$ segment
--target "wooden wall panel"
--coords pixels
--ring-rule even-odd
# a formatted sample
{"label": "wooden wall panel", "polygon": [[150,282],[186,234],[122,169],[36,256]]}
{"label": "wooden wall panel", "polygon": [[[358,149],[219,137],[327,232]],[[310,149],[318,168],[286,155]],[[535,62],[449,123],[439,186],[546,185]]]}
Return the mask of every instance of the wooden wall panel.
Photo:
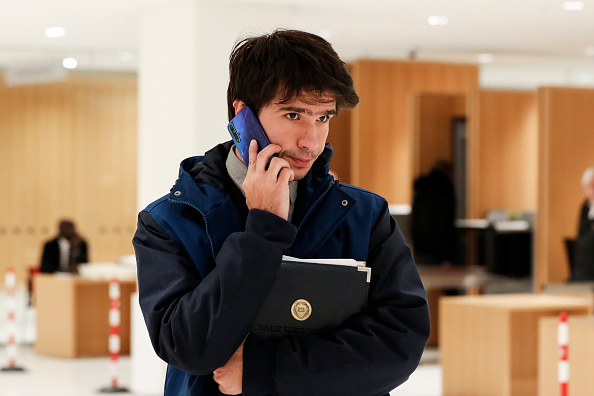
{"label": "wooden wall panel", "polygon": [[351,157],[351,110],[342,109],[339,114],[339,115],[330,120],[330,130],[327,142],[332,144],[334,153],[330,168],[335,174],[341,182],[347,183],[351,183],[351,171],[350,167]]}
{"label": "wooden wall panel", "polygon": [[352,112],[351,147],[352,152],[351,169],[351,183],[383,195],[391,204],[410,204],[413,178],[412,165],[412,151],[410,115],[411,111],[410,95],[415,92],[461,94],[478,87],[478,68],[474,65],[427,63],[422,62],[361,60],[354,63],[351,69],[357,91],[361,99],[359,106]]}
{"label": "wooden wall panel", "polygon": [[538,92],[539,120],[539,164],[538,207],[536,241],[536,251],[537,269],[535,279],[535,286],[538,291],[545,284],[566,281],[570,276],[563,241],[565,237],[575,237],[577,233],[579,210],[585,198],[581,186],[581,176],[586,168],[594,165],[594,89],[554,88],[540,88]]}
{"label": "wooden wall panel", "polygon": [[417,93],[412,95],[412,135],[413,147],[412,164],[413,180],[423,174],[428,174],[438,160],[452,161],[452,123],[453,119],[466,116],[465,95],[429,94]]}
{"label": "wooden wall panel", "polygon": [[[96,127],[94,142],[100,155],[95,155],[92,162],[92,171],[96,176],[96,182],[91,186],[94,206],[90,209],[102,216],[93,216],[90,226],[93,231],[97,252],[96,261],[113,261],[112,254],[103,254],[103,252],[124,252],[133,253],[131,241],[135,229],[136,213],[136,134],[121,133],[127,130],[136,131],[136,118],[130,118],[129,114],[136,114],[136,102],[135,87],[123,84],[103,84],[95,87],[93,95],[94,105],[99,107],[102,111],[93,113],[93,122]],[[118,202],[117,210],[113,209],[114,202]],[[134,95],[127,95],[128,90],[134,91]],[[119,98],[118,102],[112,101],[113,97]]]}
{"label": "wooden wall panel", "polygon": [[535,92],[517,91],[476,90],[469,97],[470,105],[469,124],[467,133],[468,171],[467,213],[470,218],[483,218],[490,209],[508,209],[536,211],[537,202],[538,111]]}
{"label": "wooden wall panel", "polygon": [[92,261],[113,261],[125,254],[133,254],[130,243],[136,220],[136,182],[137,88],[136,77],[132,75],[91,75],[75,74],[66,81],[22,86],[6,86],[0,78],[0,204],[5,210],[0,211],[0,275],[8,265],[16,268],[19,282],[24,284],[28,268],[39,264],[43,242],[54,236],[59,219],[67,217],[75,220],[80,232],[90,243],[90,257]]}

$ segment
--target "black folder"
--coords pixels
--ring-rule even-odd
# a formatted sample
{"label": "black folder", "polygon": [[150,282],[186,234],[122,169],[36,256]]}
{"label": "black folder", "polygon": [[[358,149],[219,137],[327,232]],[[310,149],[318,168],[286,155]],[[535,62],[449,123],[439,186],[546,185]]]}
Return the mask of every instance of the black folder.
{"label": "black folder", "polygon": [[252,334],[260,338],[277,337],[288,335],[322,334],[338,327],[348,318],[365,311],[371,272],[371,268],[365,267],[365,263],[352,261],[351,265],[336,264],[334,260],[303,261],[285,256],[278,272],[276,282],[267,297],[251,330]]}

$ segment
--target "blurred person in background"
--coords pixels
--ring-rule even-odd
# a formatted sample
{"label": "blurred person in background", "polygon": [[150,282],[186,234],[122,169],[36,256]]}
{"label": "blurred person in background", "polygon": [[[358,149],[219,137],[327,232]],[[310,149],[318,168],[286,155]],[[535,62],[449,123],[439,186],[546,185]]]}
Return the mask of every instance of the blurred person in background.
{"label": "blurred person in background", "polygon": [[586,197],[581,209],[578,230],[578,236],[575,242],[575,267],[572,276],[573,281],[594,281],[594,167],[590,167],[583,173],[581,182]]}
{"label": "blurred person in background", "polygon": [[453,181],[453,171],[451,163],[441,160],[435,163],[430,173],[420,176],[414,183],[414,193],[411,224],[412,240],[416,264],[449,266],[455,263],[456,241],[456,232],[454,227],[456,198]]}
{"label": "blurred person in background", "polygon": [[86,241],[77,233],[75,225],[73,221],[64,219],[60,221],[58,228],[58,235],[52,240],[45,242],[41,262],[40,271],[44,273],[67,272],[76,273],[78,264],[88,263],[88,246]]}

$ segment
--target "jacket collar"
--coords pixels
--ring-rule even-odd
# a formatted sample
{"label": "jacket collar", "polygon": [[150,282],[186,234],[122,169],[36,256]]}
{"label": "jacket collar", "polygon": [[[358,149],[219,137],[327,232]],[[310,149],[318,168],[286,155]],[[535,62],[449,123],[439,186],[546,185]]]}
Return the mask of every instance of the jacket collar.
{"label": "jacket collar", "polygon": [[[230,233],[244,230],[247,213],[244,196],[231,179],[226,170],[225,161],[232,144],[231,140],[215,147],[206,153],[204,157],[191,157],[181,163],[179,177],[168,196],[170,201],[189,205],[201,213],[207,226],[209,237],[213,245],[213,251],[216,252]],[[291,253],[298,257],[313,257],[356,202],[346,192],[339,188],[333,188],[338,184],[328,172],[332,151],[331,145],[327,144],[323,153],[318,157],[311,170],[299,183],[293,221],[299,228],[294,244],[295,250]],[[317,204],[323,200],[333,202],[335,207],[341,209],[329,211],[322,209]],[[310,226],[315,228],[316,232],[307,232]],[[343,202],[350,202],[349,206],[343,206]]]}
{"label": "jacket collar", "polygon": [[[234,201],[244,201],[243,195],[228,175],[225,164],[226,158],[234,142],[230,141],[220,144],[211,149],[203,156],[197,156],[188,158],[181,162],[178,178],[169,195],[169,200],[186,203],[204,213],[209,212],[218,206],[231,195]],[[328,173],[329,165],[333,155],[332,147],[328,142],[324,150],[313,165],[309,173],[299,182],[297,202],[302,201],[301,197],[306,199],[300,206],[310,207],[318,195],[322,193],[333,179]]]}

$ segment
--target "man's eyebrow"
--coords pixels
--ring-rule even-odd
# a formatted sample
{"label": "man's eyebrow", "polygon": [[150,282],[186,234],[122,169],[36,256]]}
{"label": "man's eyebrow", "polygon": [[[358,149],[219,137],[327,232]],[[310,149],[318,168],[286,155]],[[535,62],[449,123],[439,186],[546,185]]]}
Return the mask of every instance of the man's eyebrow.
{"label": "man's eyebrow", "polygon": [[[304,108],[292,106],[284,106],[279,108],[279,111],[283,112],[288,111],[288,112],[301,113],[306,113],[310,115],[314,114],[310,111]],[[330,109],[323,114],[328,115],[333,115],[331,116],[337,115],[337,113],[336,109]]]}

